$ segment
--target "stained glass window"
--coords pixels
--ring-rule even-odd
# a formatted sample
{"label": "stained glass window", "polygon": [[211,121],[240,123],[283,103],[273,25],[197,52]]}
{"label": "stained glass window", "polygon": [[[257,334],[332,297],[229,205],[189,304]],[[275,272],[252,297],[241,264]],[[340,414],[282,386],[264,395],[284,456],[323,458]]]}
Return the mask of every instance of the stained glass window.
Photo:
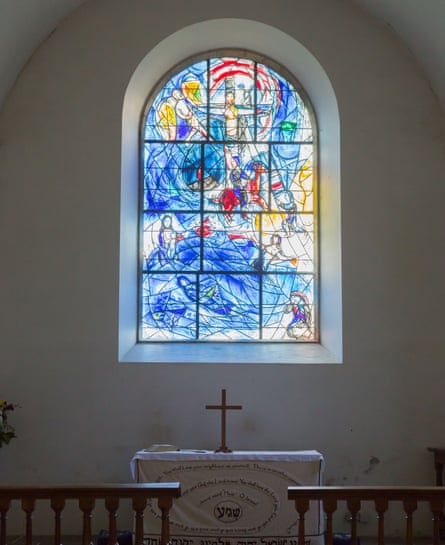
{"label": "stained glass window", "polygon": [[310,105],[295,80],[281,68],[254,55],[238,56],[232,53],[194,60],[170,73],[148,101],[142,124],[141,153],[139,303],[139,342],[185,341],[318,342],[318,318],[316,130]]}

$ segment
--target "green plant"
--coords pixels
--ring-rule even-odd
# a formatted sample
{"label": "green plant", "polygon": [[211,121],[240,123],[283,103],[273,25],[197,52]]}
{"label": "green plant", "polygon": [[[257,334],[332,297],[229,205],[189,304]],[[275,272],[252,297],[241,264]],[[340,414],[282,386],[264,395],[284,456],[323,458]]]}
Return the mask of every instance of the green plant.
{"label": "green plant", "polygon": [[3,443],[8,444],[12,439],[16,437],[15,428],[8,423],[8,413],[14,410],[17,405],[10,403],[5,400],[0,400],[0,448],[2,447]]}

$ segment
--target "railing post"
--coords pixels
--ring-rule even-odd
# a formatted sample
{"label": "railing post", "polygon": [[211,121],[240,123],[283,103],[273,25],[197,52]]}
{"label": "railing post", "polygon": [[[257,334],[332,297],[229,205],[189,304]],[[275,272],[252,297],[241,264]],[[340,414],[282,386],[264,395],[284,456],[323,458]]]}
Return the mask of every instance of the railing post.
{"label": "railing post", "polygon": [[347,500],[347,505],[351,515],[351,545],[357,545],[357,515],[360,510],[360,499],[356,498],[357,497],[352,497]]}
{"label": "railing post", "polygon": [[377,513],[378,527],[378,545],[384,545],[384,514],[388,508],[388,500],[385,498],[376,498],[375,501],[375,508]]}
{"label": "railing post", "polygon": [[330,498],[323,501],[323,508],[326,514],[326,528],[325,545],[332,545],[333,541],[333,535],[332,518],[333,514],[337,508],[337,500],[333,499],[334,498]]}
{"label": "railing post", "polygon": [[440,525],[442,516],[443,502],[443,498],[435,498],[430,501],[430,506],[432,514],[433,526],[433,545],[440,545]]}
{"label": "railing post", "polygon": [[309,508],[309,498],[303,497],[295,500],[295,507],[297,512],[299,516],[298,525],[298,545],[305,545],[305,515]]}
{"label": "railing post", "polygon": [[161,511],[161,534],[160,545],[168,545],[170,541],[169,526],[169,513],[172,506],[172,497],[160,496],[158,499],[158,506]]}
{"label": "railing post", "polygon": [[0,545],[6,545],[6,529],[7,513],[10,507],[10,498],[1,498],[0,501]]}
{"label": "railing post", "polygon": [[65,506],[65,499],[62,497],[55,497],[51,499],[51,507],[55,514],[54,540],[54,545],[61,545],[61,513]]}
{"label": "railing post", "polygon": [[82,545],[91,545],[91,521],[92,511],[94,507],[95,503],[95,499],[92,497],[80,497],[79,502],[79,507],[83,513],[82,543]]}
{"label": "railing post", "polygon": [[25,541],[26,545],[32,545],[32,534],[33,536],[32,527],[32,515],[35,508],[35,498],[23,498],[21,504],[22,502],[22,508],[24,512],[25,510],[26,516],[26,534]]}
{"label": "railing post", "polygon": [[119,498],[115,496],[110,497],[105,497],[105,506],[109,513],[109,538],[108,545],[117,545],[117,529],[116,522],[117,512],[119,505]]}
{"label": "railing post", "polygon": [[142,497],[134,497],[133,500],[132,505],[134,513],[135,525],[135,545],[144,545],[143,541],[144,539],[144,531],[143,527],[144,513],[147,503],[147,499]]}
{"label": "railing post", "polygon": [[413,545],[413,513],[417,508],[417,500],[404,500],[403,504],[405,513],[406,523],[406,545]]}

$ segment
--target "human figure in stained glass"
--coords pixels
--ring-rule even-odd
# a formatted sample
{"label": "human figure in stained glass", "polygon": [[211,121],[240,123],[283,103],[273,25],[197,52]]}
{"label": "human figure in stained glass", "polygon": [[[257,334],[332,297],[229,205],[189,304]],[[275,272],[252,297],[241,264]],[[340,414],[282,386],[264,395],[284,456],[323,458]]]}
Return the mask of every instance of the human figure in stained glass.
{"label": "human figure in stained glass", "polygon": [[291,266],[296,268],[298,261],[297,257],[292,257],[285,254],[282,247],[282,238],[279,234],[275,233],[271,235],[269,244],[264,245],[264,269],[267,270],[274,266],[284,262],[289,262]]}
{"label": "human figure in stained glass", "polygon": [[[224,144],[224,154],[227,167],[229,171],[228,182],[228,187],[223,191],[219,200],[225,211],[231,212],[235,207],[239,205],[241,210],[243,210],[247,204],[246,196],[247,196],[244,186],[244,182],[247,178],[246,172],[241,169],[238,156],[232,154],[228,146]],[[229,213],[228,218],[230,222],[232,216]],[[247,216],[243,213],[243,219]]]}
{"label": "human figure in stained glass", "polygon": [[276,195],[275,199],[280,210],[288,212],[282,222],[282,227],[287,236],[290,236],[291,234],[299,231],[297,228],[297,207],[295,203],[294,198],[291,192],[286,190]]}
{"label": "human figure in stained glass", "polygon": [[310,329],[312,320],[310,306],[307,297],[300,291],[291,291],[290,296],[289,303],[285,305],[284,312],[287,313],[292,312],[292,319],[286,329],[287,335],[292,338],[298,338],[310,334]]}
{"label": "human figure in stained glass", "polygon": [[228,139],[237,140],[238,138],[238,109],[235,103],[235,96],[233,91],[228,91],[225,98],[226,104],[224,114],[226,122],[226,135]]}
{"label": "human figure in stained glass", "polygon": [[171,96],[159,107],[158,117],[160,125],[163,129],[167,130],[169,140],[182,139],[189,141],[199,133],[205,138],[207,134],[193,109],[196,103],[199,103],[199,95],[193,95],[194,101],[187,99],[181,90],[177,88],[172,91]]}
{"label": "human figure in stained glass", "polygon": [[263,210],[267,210],[268,206],[263,198],[260,193],[260,182],[261,174],[265,173],[266,170],[263,164],[255,161],[250,166],[250,167],[254,173],[254,177],[248,180],[245,187],[248,198],[248,203],[258,204]]}
{"label": "human figure in stained glass", "polygon": [[251,140],[251,135],[248,126],[247,116],[251,116],[255,113],[249,104],[249,108],[244,102],[249,94],[248,91],[243,91],[243,103],[239,104],[236,103],[236,96],[234,90],[227,90],[225,97],[225,108],[224,112],[225,122],[225,136],[227,141],[233,141],[232,147],[240,149],[240,153],[246,145],[242,143]]}
{"label": "human figure in stained glass", "polygon": [[178,235],[172,226],[172,217],[169,215],[164,215],[161,221],[161,226],[159,234],[159,241],[160,247],[162,251],[161,256],[161,262],[163,257],[172,261],[176,259],[176,244],[178,239]]}
{"label": "human figure in stained glass", "polygon": [[230,224],[233,220],[233,210],[238,206],[242,204],[237,193],[235,189],[231,188],[226,188],[221,191],[218,196],[211,199],[211,203],[212,202],[219,205],[225,211],[224,218]]}
{"label": "human figure in stained glass", "polygon": [[195,114],[189,102],[185,98],[179,90],[172,91],[176,95],[177,99],[176,110],[178,117],[184,120],[187,124],[189,128],[188,134],[186,135],[185,140],[191,140],[198,133],[205,137],[207,134],[205,130],[202,126],[198,118]]}

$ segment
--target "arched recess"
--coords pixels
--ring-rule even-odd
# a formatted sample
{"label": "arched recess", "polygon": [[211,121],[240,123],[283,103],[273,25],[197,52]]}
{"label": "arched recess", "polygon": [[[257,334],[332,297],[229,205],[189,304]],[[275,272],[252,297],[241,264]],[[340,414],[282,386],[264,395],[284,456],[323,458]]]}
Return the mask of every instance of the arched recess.
{"label": "arched recess", "polygon": [[[321,363],[342,363],[341,227],[340,204],[340,139],[338,106],[332,86],[323,68],[308,50],[292,37],[273,27],[249,20],[233,19],[217,19],[191,25],[167,37],[146,55],[135,71],[130,81],[124,98],[122,118],[121,197],[121,230],[120,253],[118,357],[121,362],[179,363],[246,363],[269,364]],[[301,83],[310,98],[318,119],[319,142],[320,286],[320,343],[253,344],[249,343],[239,344],[171,344],[167,343],[137,344],[137,285],[139,154],[139,138],[141,117],[148,94],[166,72],[185,58],[207,50],[228,46],[254,51],[268,56],[287,68]]]}

